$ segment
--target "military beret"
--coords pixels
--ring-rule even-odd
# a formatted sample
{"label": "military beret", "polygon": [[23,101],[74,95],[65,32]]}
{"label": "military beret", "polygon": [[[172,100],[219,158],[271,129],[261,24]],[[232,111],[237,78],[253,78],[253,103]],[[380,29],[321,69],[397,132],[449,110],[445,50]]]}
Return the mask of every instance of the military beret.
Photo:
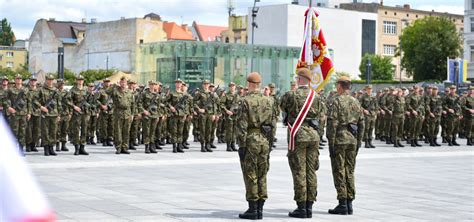
{"label": "military beret", "polygon": [[434,90],[438,90],[438,87],[436,86],[432,86],[433,91]]}
{"label": "military beret", "polygon": [[[407,90],[407,88],[405,87],[400,88],[403,90]],[[411,89],[410,88],[410,90],[411,90]]]}
{"label": "military beret", "polygon": [[15,79],[23,79],[23,78],[20,74],[16,74],[15,77]]}
{"label": "military beret", "polygon": [[269,85],[268,83],[268,87],[273,88],[275,88],[276,87],[274,83],[270,83]]}
{"label": "military beret", "polygon": [[235,83],[234,82],[230,82],[228,85],[229,87],[233,85],[235,85]]}
{"label": "military beret", "polygon": [[456,86],[454,85],[452,85],[448,88],[452,89],[456,89]]}
{"label": "military beret", "polygon": [[394,91],[395,89],[395,87],[394,86],[390,86],[389,89],[390,91]]}
{"label": "military beret", "polygon": [[105,82],[109,82],[112,81],[108,78],[106,78],[102,81]]}
{"label": "military beret", "polygon": [[89,82],[88,87],[94,87],[94,83],[90,83]]}
{"label": "military beret", "polygon": [[203,84],[210,84],[210,81],[206,79],[206,80],[203,81]]}
{"label": "military beret", "polygon": [[151,80],[147,82],[149,83],[147,84],[152,85],[156,85],[157,83],[153,80]]}
{"label": "military beret", "polygon": [[389,90],[389,88],[384,88],[383,91],[388,92]]}
{"label": "military beret", "polygon": [[84,77],[82,75],[78,75],[76,78],[76,80],[84,80]]}
{"label": "military beret", "polygon": [[54,76],[50,74],[51,75],[47,75],[46,78],[46,80],[53,80],[56,78]]}
{"label": "military beret", "polygon": [[365,88],[368,89],[372,89],[374,87],[370,84],[368,85],[366,85]]}
{"label": "military beret", "polygon": [[187,85],[184,81],[182,85],[184,86],[188,86]]}
{"label": "military beret", "polygon": [[210,87],[214,87],[216,86],[212,83],[211,82]]}
{"label": "military beret", "polygon": [[1,79],[2,81],[7,80],[9,79],[5,76],[2,76]]}
{"label": "military beret", "polygon": [[28,79],[31,81],[37,81],[37,78],[34,76],[32,76]]}
{"label": "military beret", "polygon": [[120,78],[120,81],[127,81],[128,79],[124,76]]}
{"label": "military beret", "polygon": [[253,83],[261,83],[261,79],[262,81],[260,74],[257,72],[254,72],[250,73],[247,77],[247,81]]}
{"label": "military beret", "polygon": [[342,76],[338,78],[337,82],[350,82],[351,81],[349,77],[345,76]]}
{"label": "military beret", "polygon": [[307,68],[301,68],[297,70],[297,75],[305,78],[309,80],[311,80],[311,71]]}
{"label": "military beret", "polygon": [[290,85],[292,86],[296,85],[295,81],[290,81]]}

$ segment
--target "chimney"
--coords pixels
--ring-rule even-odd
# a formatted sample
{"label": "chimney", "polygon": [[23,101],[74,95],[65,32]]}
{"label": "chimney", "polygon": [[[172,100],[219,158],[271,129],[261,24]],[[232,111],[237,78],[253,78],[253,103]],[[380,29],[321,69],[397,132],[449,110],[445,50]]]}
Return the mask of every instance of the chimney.
{"label": "chimney", "polygon": [[55,18],[49,18],[49,21],[55,21]]}
{"label": "chimney", "polygon": [[85,23],[87,22],[86,18],[82,18],[82,21],[80,22]]}
{"label": "chimney", "polygon": [[410,4],[404,4],[403,7],[405,9],[410,9]]}
{"label": "chimney", "polygon": [[91,18],[91,23],[97,23],[97,19],[95,18]]}
{"label": "chimney", "polygon": [[120,20],[125,20],[125,17],[120,17]]}
{"label": "chimney", "polygon": [[380,0],[380,5],[383,6],[383,0]]}
{"label": "chimney", "polygon": [[299,3],[299,1],[297,0],[293,0],[291,4],[298,5]]}

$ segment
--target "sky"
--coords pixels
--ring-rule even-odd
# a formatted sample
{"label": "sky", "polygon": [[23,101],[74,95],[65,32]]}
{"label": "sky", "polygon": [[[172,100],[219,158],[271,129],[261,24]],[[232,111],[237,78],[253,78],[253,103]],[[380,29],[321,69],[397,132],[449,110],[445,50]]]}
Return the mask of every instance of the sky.
{"label": "sky", "polygon": [[[92,18],[96,18],[98,22],[105,21],[117,20],[123,17],[129,18],[138,17],[142,17],[148,13],[153,12],[160,15],[163,20],[192,25],[193,21],[203,24],[212,25],[227,26],[227,10],[228,0],[74,0],[0,0],[0,18],[6,18],[11,24],[17,39],[25,39],[29,37],[37,20],[43,18],[47,19],[52,18],[63,21],[73,21],[80,22],[82,18],[87,18],[88,22]],[[410,4],[412,8],[431,11],[433,9],[436,11],[460,14],[464,14],[464,0],[384,0],[384,5],[394,6],[397,5]],[[253,0],[231,0],[235,8],[234,13],[238,15],[246,14],[248,7],[253,7]],[[288,4],[293,0],[261,0],[257,5]],[[363,0],[363,2],[374,2],[374,0]]]}

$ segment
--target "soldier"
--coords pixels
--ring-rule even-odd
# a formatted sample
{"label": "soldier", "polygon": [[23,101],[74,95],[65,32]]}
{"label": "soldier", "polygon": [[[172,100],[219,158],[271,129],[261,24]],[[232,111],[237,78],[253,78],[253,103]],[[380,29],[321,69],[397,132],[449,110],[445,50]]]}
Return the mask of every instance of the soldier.
{"label": "soldier", "polygon": [[320,126],[318,129],[318,133],[320,137],[319,148],[319,149],[323,149],[323,147],[327,141],[325,140],[324,140],[323,136],[325,132],[325,129],[327,121],[327,115],[328,109],[326,101],[324,94],[324,89],[321,89],[318,94],[319,94],[321,103],[321,107],[322,107],[321,111],[320,118],[319,122]]}
{"label": "soldier", "polygon": [[167,120],[167,114],[168,112],[166,103],[168,90],[166,90],[166,91],[162,89],[162,83],[158,82],[157,83],[159,97],[161,102],[160,107],[158,114],[158,124],[155,131],[155,148],[161,150],[163,149],[159,146],[163,146],[166,145],[165,140],[165,132]]}
{"label": "soldier", "polygon": [[42,140],[44,144],[44,155],[47,156],[51,155],[54,156],[58,155],[54,151],[54,145],[56,145],[57,137],[57,125],[59,118],[59,108],[61,104],[60,96],[58,90],[53,86],[55,77],[49,74],[46,78],[46,82],[44,86],[40,89],[39,108],[42,113],[43,123],[42,131],[43,130],[42,136]]}
{"label": "soldier", "polygon": [[273,121],[272,119],[273,127],[272,135],[273,139],[272,146],[275,147],[275,142],[277,142],[276,133],[278,119],[280,115],[279,100],[276,90],[276,87],[274,83],[270,83],[268,86],[270,90],[270,95],[273,99],[273,117],[272,115]]}
{"label": "soldier", "polygon": [[0,79],[1,79],[2,83],[0,87],[0,115],[5,115],[6,108],[5,110],[4,108],[4,104],[6,100],[6,96],[8,88],[8,78],[6,76],[2,76]]}
{"label": "soldier", "polygon": [[99,118],[99,124],[101,141],[103,144],[103,146],[113,146],[112,142],[113,138],[113,101],[110,95],[112,91],[112,87],[110,85],[110,79],[106,78],[103,82],[103,86],[98,92],[96,98],[100,109]]}
{"label": "soldier", "polygon": [[270,138],[272,121],[272,102],[269,98],[264,96],[258,91],[261,83],[261,76],[256,71],[247,75],[247,81],[249,92],[242,100],[241,113],[237,122],[239,149],[239,154],[244,181],[246,189],[246,197],[249,207],[244,213],[239,214],[239,218],[248,219],[262,219],[263,206],[265,201],[268,197],[266,183],[266,176],[269,169]]}
{"label": "soldier", "polygon": [[115,86],[112,90],[110,95],[113,101],[114,107],[113,115],[114,123],[114,143],[116,150],[116,154],[130,154],[129,150],[128,152],[130,137],[130,128],[133,116],[132,112],[135,106],[135,104],[132,92],[127,88],[127,79],[124,77],[122,77],[119,82],[119,86]]}
{"label": "soldier", "polygon": [[473,140],[474,133],[473,131],[474,129],[473,124],[474,104],[474,86],[469,86],[467,96],[461,105],[463,107],[461,107],[463,111],[463,117],[462,121],[464,122],[464,130],[465,136],[467,140],[467,144],[468,146],[472,146],[474,141]]}
{"label": "soldier", "polygon": [[216,148],[216,147],[213,142],[214,142],[216,133],[217,125],[220,118],[221,112],[221,106],[219,97],[217,93],[218,90],[215,88],[214,84],[211,83],[209,89],[209,90],[211,93],[212,102],[214,105],[214,114],[215,118],[212,122],[212,126],[210,132],[210,147],[212,148]]}
{"label": "soldier", "polygon": [[184,153],[183,148],[182,142],[183,144],[183,135],[182,135],[184,127],[184,123],[186,116],[185,108],[184,104],[186,99],[181,89],[183,81],[180,79],[175,79],[175,91],[170,93],[167,100],[170,112],[169,130],[171,135],[171,142],[173,145],[173,153]]}
{"label": "soldier", "polygon": [[[128,89],[132,92],[133,98],[135,105],[133,108],[132,113],[133,117],[131,118],[133,119],[131,124],[130,131],[129,146],[129,150],[134,150],[138,149],[134,146],[138,146],[138,145],[137,141],[140,130],[141,120],[141,116],[139,108],[140,91],[138,90],[137,89],[137,85],[135,81],[129,79],[128,84]],[[155,134],[155,130],[151,133]]]}
{"label": "soldier", "polygon": [[17,74],[15,77],[14,84],[13,86],[9,88],[6,94],[6,98],[5,105],[10,126],[19,143],[19,149],[23,154],[23,148],[26,144],[26,140],[25,136],[27,123],[31,116],[30,111],[30,105],[28,100],[27,89],[23,87],[23,81],[21,75]]}
{"label": "soldier", "polygon": [[391,126],[392,122],[393,108],[393,104],[395,97],[397,97],[398,92],[396,91],[394,87],[390,87],[388,92],[384,100],[383,107],[383,108],[385,112],[384,118],[385,116],[384,123],[384,137],[386,144],[394,144],[392,139],[391,136],[391,131],[392,127]]}
{"label": "soldier", "polygon": [[425,107],[423,103],[423,98],[420,92],[420,87],[415,86],[409,100],[406,102],[407,114],[408,118],[407,120],[410,124],[409,123],[408,139],[412,147],[419,147],[423,146],[418,142],[418,137],[421,132],[421,128],[424,117],[424,109]]}
{"label": "soldier", "polygon": [[193,129],[192,133],[194,138],[193,139],[194,142],[200,142],[200,134],[199,123],[200,119],[198,113],[194,108],[195,104],[194,103],[194,98],[198,96],[200,92],[198,88],[196,88],[196,90],[194,94],[192,95],[193,97],[193,101],[190,103],[193,105],[192,108],[192,113],[193,119],[192,121]]}
{"label": "soldier", "polygon": [[[31,152],[29,151],[38,152],[36,146],[41,136],[41,129],[42,129],[41,125],[42,121],[41,116],[42,114],[40,108],[41,104],[40,91],[37,86],[37,81],[36,77],[32,76],[29,80],[28,84],[29,86],[27,92],[27,96],[30,103],[31,104],[30,109],[31,118],[28,120],[26,134],[26,152]],[[45,147],[45,155],[48,148]],[[46,127],[43,123],[43,127]],[[53,152],[55,156],[54,149],[53,151]],[[42,143],[45,141],[43,139]]]}
{"label": "soldier", "polygon": [[[447,113],[443,110],[440,123],[441,127],[442,144],[443,143],[447,143],[446,137],[447,135],[446,131],[447,121]],[[442,101],[444,101],[445,97],[448,95],[450,90],[449,87],[446,87],[444,91],[444,95],[441,98]]]}
{"label": "soldier", "polygon": [[439,130],[440,120],[442,113],[442,102],[441,98],[438,94],[438,88],[435,86],[433,86],[431,91],[431,95],[425,100],[426,102],[426,114],[427,112],[426,123],[427,129],[430,146],[439,146],[441,145],[437,143],[437,137]]}
{"label": "soldier", "polygon": [[156,145],[160,145],[155,143],[155,131],[159,121],[158,117],[160,109],[160,104],[161,98],[158,92],[158,84],[152,80],[148,82],[149,86],[148,90],[145,90],[140,97],[139,108],[140,106],[140,111],[143,117],[143,138],[145,146],[145,153],[157,153],[156,149]]}
{"label": "soldier", "polygon": [[71,98],[69,92],[64,89],[64,79],[58,79],[57,81],[58,97],[59,95],[60,104],[58,108],[59,118],[58,126],[57,131],[57,139],[61,144],[61,148],[59,148],[59,144],[57,143],[56,151],[69,151],[66,145],[67,139],[67,135],[69,131],[69,124],[71,120],[73,109],[68,105],[71,104]]}
{"label": "soldier", "polygon": [[365,144],[364,148],[374,148],[376,147],[372,144],[373,134],[375,124],[375,120],[377,117],[378,106],[377,99],[376,97],[372,96],[372,85],[368,85],[363,89],[365,89],[365,93],[361,96],[360,101],[363,110],[365,122],[364,138]]}
{"label": "soldier", "polygon": [[403,136],[403,129],[405,116],[408,112],[406,106],[406,104],[403,90],[399,89],[398,89],[394,92],[396,92],[395,96],[393,100],[392,119],[391,128],[391,138],[395,147],[404,147],[404,145],[402,145],[400,141]]}
{"label": "soldier", "polygon": [[223,106],[222,107],[222,111],[224,114],[225,135],[226,147],[226,151],[237,151],[235,144],[236,140],[235,125],[239,109],[240,109],[240,104],[239,97],[236,91],[235,83],[231,82],[228,84],[229,90],[223,98],[222,102]]}
{"label": "soldier", "polygon": [[430,116],[428,112],[429,107],[430,99],[432,96],[432,86],[430,85],[428,85],[424,94],[423,95],[423,103],[425,106],[425,121],[423,121],[423,125],[422,127],[424,138],[425,139],[424,142],[426,143],[430,143],[431,146],[430,138],[429,129],[429,127],[427,121],[427,120],[429,117]]}
{"label": "soldier", "polygon": [[85,150],[85,146],[87,134],[87,129],[89,121],[89,115],[88,113],[89,105],[87,101],[87,90],[83,88],[84,81],[84,77],[80,75],[76,77],[76,85],[71,88],[70,93],[71,98],[70,105],[74,111],[71,120],[72,142],[75,148],[74,155],[89,155]]}
{"label": "soldier", "polygon": [[189,92],[188,94],[188,85],[185,83],[183,83],[182,88],[181,88],[184,95],[185,99],[183,107],[183,112],[185,113],[185,117],[183,129],[183,133],[182,146],[185,149],[189,149],[189,144],[187,141],[189,137],[191,122],[192,124],[193,114],[193,98]]}
{"label": "soldier", "polygon": [[340,214],[344,215],[353,213],[352,202],[355,198],[355,182],[354,173],[358,149],[360,148],[364,130],[364,118],[361,106],[357,100],[349,95],[350,83],[350,79],[342,75],[336,82],[336,88],[339,95],[335,98],[330,110],[329,109],[327,134],[334,182],[337,193],[337,197],[339,204],[333,209],[327,211],[331,214]]}
{"label": "soldier", "polygon": [[459,146],[459,145],[456,141],[457,128],[458,128],[461,111],[458,101],[459,97],[456,93],[456,86],[452,85],[449,88],[449,94],[448,94],[444,97],[443,104],[443,113],[447,114],[446,121],[446,139],[448,143],[449,146]]}
{"label": "soldier", "polygon": [[88,132],[87,135],[87,139],[86,143],[89,145],[96,145],[95,141],[94,141],[96,129],[97,129],[98,121],[99,110],[98,109],[97,96],[94,90],[94,86],[93,82],[88,84],[87,95],[88,102],[90,105],[88,114],[90,115],[89,120],[89,124],[87,128]]}
{"label": "soldier", "polygon": [[215,121],[216,115],[215,117],[216,109],[213,94],[209,90],[210,81],[206,80],[203,83],[203,90],[195,97],[194,102],[195,109],[199,115],[200,142],[201,144],[201,152],[212,152],[211,147],[212,122]]}
{"label": "soldier", "polygon": [[[311,71],[306,68],[302,68],[297,71],[297,75],[296,79],[298,84],[298,89],[293,93],[288,95],[286,102],[288,102],[288,122],[291,134],[295,136],[289,139],[296,142],[291,142],[287,155],[290,167],[293,176],[294,192],[294,199],[297,203],[297,207],[294,211],[289,213],[289,217],[302,218],[312,218],[312,207],[317,195],[317,179],[316,172],[319,168],[319,152],[318,148],[320,140],[318,132],[320,126],[319,122],[323,107],[320,97],[314,91],[311,97],[311,89],[309,85],[311,81]],[[308,110],[304,119],[300,119],[301,123],[300,127],[293,131],[299,115],[304,108],[305,102],[308,98],[313,98]]]}

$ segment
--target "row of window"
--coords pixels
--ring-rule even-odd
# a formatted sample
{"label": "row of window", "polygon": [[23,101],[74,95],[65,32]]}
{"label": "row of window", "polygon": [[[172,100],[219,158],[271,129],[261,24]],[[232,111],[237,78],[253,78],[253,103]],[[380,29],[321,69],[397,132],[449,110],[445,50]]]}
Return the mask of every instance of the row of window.
{"label": "row of window", "polygon": [[397,22],[393,21],[383,21],[383,30],[384,34],[395,35],[397,34]]}
{"label": "row of window", "polygon": [[6,67],[9,68],[13,68],[14,66],[14,62],[6,62]]}
{"label": "row of window", "polygon": [[14,52],[6,52],[5,55],[7,57],[13,57],[14,56]]}

